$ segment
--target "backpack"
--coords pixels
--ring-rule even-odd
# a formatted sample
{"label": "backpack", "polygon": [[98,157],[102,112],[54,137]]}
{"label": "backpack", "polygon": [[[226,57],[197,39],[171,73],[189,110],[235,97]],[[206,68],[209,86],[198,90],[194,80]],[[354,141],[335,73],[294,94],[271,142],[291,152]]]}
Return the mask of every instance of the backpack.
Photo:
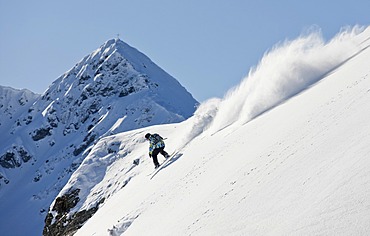
{"label": "backpack", "polygon": [[157,144],[158,143],[163,141],[163,139],[160,135],[156,134],[154,134],[152,135],[153,139],[153,143]]}

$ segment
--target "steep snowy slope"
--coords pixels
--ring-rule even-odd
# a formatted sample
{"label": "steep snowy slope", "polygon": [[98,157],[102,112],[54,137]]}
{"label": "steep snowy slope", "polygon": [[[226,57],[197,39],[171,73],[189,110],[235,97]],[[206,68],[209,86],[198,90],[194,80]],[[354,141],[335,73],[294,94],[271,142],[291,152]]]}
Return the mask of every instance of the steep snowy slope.
{"label": "steep snowy slope", "polygon": [[[366,235],[370,230],[370,176],[367,168],[370,164],[370,135],[370,111],[368,107],[370,100],[370,29],[363,33],[348,37],[358,49],[336,64],[314,73],[320,77],[313,79],[319,83],[310,82],[290,91],[297,90],[283,99],[279,99],[255,113],[254,119],[247,121],[243,113],[231,118],[224,117],[225,103],[232,99],[242,102],[230,95],[222,101],[215,99],[202,104],[194,116],[186,121],[176,125],[156,126],[106,137],[94,146],[94,150],[74,174],[59,196],[59,200],[68,193],[78,192],[79,202],[70,205],[70,213],[93,208],[100,203],[96,212],[75,235],[329,235]],[[146,154],[148,148],[142,136],[148,131],[157,132],[166,137],[168,151],[179,150],[173,160],[151,179],[153,165]],[[301,76],[311,77],[309,68],[315,68],[317,60],[312,60]],[[50,213],[58,217],[57,200],[53,204],[54,210]],[[138,157],[141,163],[136,166],[131,163]],[[323,55],[328,61],[334,58],[329,55]],[[266,93],[260,93],[259,98],[268,97]],[[318,55],[323,49],[315,46]],[[282,51],[289,49],[289,45],[284,45]],[[301,47],[310,47],[306,43]]]}
{"label": "steep snowy slope", "polygon": [[[9,120],[9,116],[14,116],[5,125],[0,126],[2,133],[0,148],[0,223],[0,227],[3,233],[11,235],[41,235],[46,214],[51,203],[83,160],[89,153],[93,144],[103,137],[121,132],[153,125],[179,122],[184,120],[193,114],[197,102],[185,88],[176,80],[156,65],[145,55],[121,41],[117,39],[108,41],[95,51],[81,60],[70,70],[55,80],[43,95],[30,99],[26,101],[28,94],[10,96],[12,100],[17,101],[25,105],[18,110],[14,107],[1,107],[2,111],[9,112],[2,116],[1,121]],[[17,227],[19,218],[24,218],[23,227]]]}

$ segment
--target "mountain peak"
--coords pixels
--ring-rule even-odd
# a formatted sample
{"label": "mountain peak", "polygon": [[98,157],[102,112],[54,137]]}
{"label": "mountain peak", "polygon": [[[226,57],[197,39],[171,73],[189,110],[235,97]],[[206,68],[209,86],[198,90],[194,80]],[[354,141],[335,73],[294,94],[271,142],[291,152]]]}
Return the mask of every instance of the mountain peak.
{"label": "mountain peak", "polygon": [[138,72],[145,73],[150,73],[154,71],[164,71],[154,63],[145,55],[135,48],[126,43],[120,39],[116,38],[117,39],[111,39],[107,41],[98,49],[93,53],[94,55],[98,54],[103,56],[107,58],[111,55],[117,53],[128,61]]}
{"label": "mountain peak", "polygon": [[[187,90],[175,79],[150,60],[147,56],[117,38],[107,41],[92,53],[86,56],[72,68],[54,81],[44,94],[31,99],[22,107],[21,112],[11,112],[9,118],[4,116],[0,119],[2,135],[0,149],[0,196],[10,196],[15,194],[23,197],[22,201],[17,201],[12,198],[0,198],[6,206],[20,206],[16,214],[20,214],[25,208],[29,199],[37,200],[33,206],[32,212],[27,212],[28,216],[43,214],[74,171],[76,170],[98,140],[113,134],[159,124],[175,123],[185,120],[193,114],[197,102]],[[31,196],[22,185],[32,184],[33,192]],[[1,228],[6,225],[10,226],[12,222],[1,222]],[[12,186],[21,186],[14,194]],[[4,106],[0,111],[11,111]],[[37,222],[40,232],[42,223]]]}

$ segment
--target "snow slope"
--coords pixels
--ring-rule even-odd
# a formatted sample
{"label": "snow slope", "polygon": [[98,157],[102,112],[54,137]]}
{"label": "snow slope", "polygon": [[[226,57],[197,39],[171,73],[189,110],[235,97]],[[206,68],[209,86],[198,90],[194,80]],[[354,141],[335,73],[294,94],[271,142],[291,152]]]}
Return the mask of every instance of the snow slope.
{"label": "snow slope", "polygon": [[[361,33],[359,28],[350,31],[346,31],[328,43],[321,41],[317,43],[317,35],[311,35],[286,43],[266,54],[260,65],[241,84],[223,99],[213,99],[201,104],[194,116],[182,123],[162,126],[155,126],[109,136],[97,143],[94,148],[60,193],[60,197],[74,189],[80,189],[79,196],[81,200],[71,209],[71,213],[90,208],[100,203],[96,212],[75,235],[92,235],[366,235],[370,230],[370,175],[367,168],[370,164],[370,135],[370,111],[368,107],[370,99],[370,27]],[[178,150],[172,161],[151,179],[153,165],[147,155],[147,144],[142,136],[147,132],[157,132],[166,138],[167,150],[171,152]],[[135,159],[141,160],[139,165],[132,164]],[[299,54],[289,52],[292,47]],[[259,74],[264,75],[257,79],[252,79]]]}

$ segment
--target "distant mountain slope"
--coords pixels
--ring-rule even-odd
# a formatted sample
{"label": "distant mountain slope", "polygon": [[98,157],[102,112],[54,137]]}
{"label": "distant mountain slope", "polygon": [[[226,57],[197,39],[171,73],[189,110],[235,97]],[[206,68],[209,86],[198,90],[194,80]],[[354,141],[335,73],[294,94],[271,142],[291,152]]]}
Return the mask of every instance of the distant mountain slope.
{"label": "distant mountain slope", "polygon": [[160,68],[143,54],[120,40],[108,40],[98,49],[78,62],[73,68],[55,80],[45,93],[40,96],[34,96],[28,93],[18,94],[11,94],[2,100],[18,101],[20,109],[14,106],[15,102],[6,102],[11,105],[0,108],[5,112],[1,117],[0,121],[7,121],[6,125],[0,126],[2,133],[0,148],[0,208],[4,209],[0,219],[0,228],[6,232],[11,232],[17,225],[13,218],[5,216],[5,212],[10,212],[14,217],[23,216],[27,221],[22,228],[16,229],[18,234],[22,235],[26,232],[35,232],[34,235],[41,234],[43,224],[49,205],[73,173],[91,150],[92,145],[105,136],[152,125],[180,122],[191,116],[195,109],[197,102],[187,90],[176,80]]}
{"label": "distant mountain slope", "polygon": [[[305,87],[300,84],[288,91],[299,91],[284,98],[274,96],[275,102],[268,101],[269,107],[263,106],[252,119],[246,121],[244,114],[239,114],[230,120],[224,117],[225,111],[218,112],[228,104],[230,112],[236,105],[229,101],[245,102],[241,93],[232,93],[222,100],[214,99],[202,104],[193,117],[179,124],[155,126],[108,136],[98,142],[79,168],[73,175],[51,206],[50,217],[56,225],[60,221],[73,233],[78,227],[72,223],[78,221],[78,214],[85,216],[88,211],[95,213],[74,235],[240,235],[366,235],[370,229],[370,175],[367,168],[370,164],[370,135],[370,111],[368,107],[370,99],[370,33],[369,28],[364,33],[350,37],[358,48],[345,59],[329,67],[329,71]],[[153,164],[146,155],[148,145],[142,138],[147,131],[157,132],[166,137],[167,151],[179,151],[172,161],[151,179]],[[316,68],[325,60],[312,60],[297,70],[318,75]],[[281,94],[280,83],[273,83],[269,92]],[[267,94],[260,91],[248,90],[263,99]],[[134,166],[133,161],[138,158],[141,164]],[[332,61],[332,54],[326,54],[326,59]],[[289,45],[285,45],[282,51],[289,50]],[[302,53],[302,57],[313,55]],[[300,46],[309,47],[309,43]]]}
{"label": "distant mountain slope", "polygon": [[[4,143],[8,141],[10,135],[5,135],[9,128],[14,125],[17,121],[18,117],[28,109],[40,96],[28,90],[19,90],[8,87],[0,86],[0,133],[2,134],[0,137],[0,143]],[[9,152],[4,155],[0,160],[0,165],[9,167],[10,166],[20,166],[21,163],[29,161],[29,156],[21,154],[25,151],[22,149],[15,150],[15,156],[13,152]],[[0,171],[0,188],[6,184],[8,184],[10,180],[6,176],[5,174]]]}
{"label": "distant mountain slope", "polygon": [[19,90],[8,87],[0,86],[0,130],[6,129],[9,125],[14,123],[14,120],[30,106],[41,96],[30,91],[25,89],[23,90]]}

